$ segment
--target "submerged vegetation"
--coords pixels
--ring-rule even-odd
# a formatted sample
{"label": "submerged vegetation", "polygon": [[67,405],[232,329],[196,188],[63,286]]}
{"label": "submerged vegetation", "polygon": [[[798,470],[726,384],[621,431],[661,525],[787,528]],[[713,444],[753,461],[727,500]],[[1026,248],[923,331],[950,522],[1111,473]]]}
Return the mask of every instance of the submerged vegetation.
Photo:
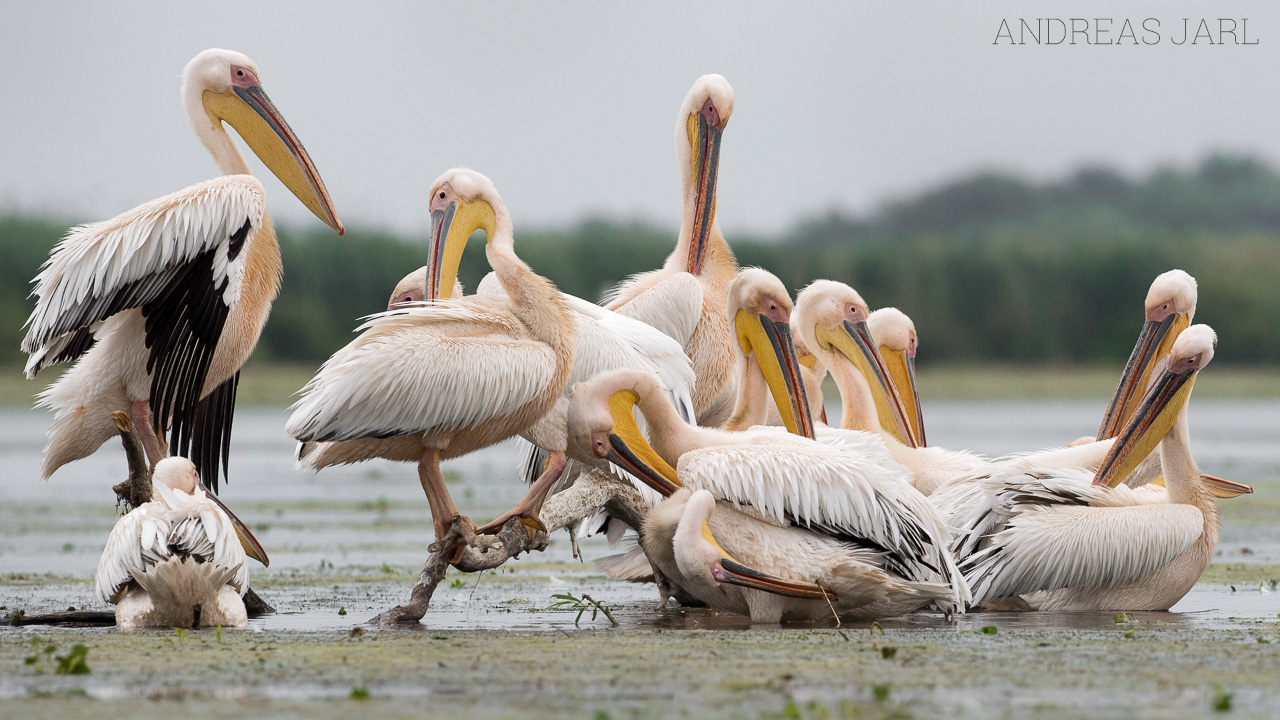
{"label": "submerged vegetation", "polygon": [[[913,317],[922,341],[921,365],[945,362],[1067,363],[1122,362],[1133,345],[1147,284],[1160,272],[1178,266],[1196,276],[1200,284],[1198,320],[1211,324],[1220,334],[1217,363],[1280,363],[1280,272],[1280,173],[1254,160],[1215,155],[1191,169],[1162,169],[1135,181],[1105,168],[1086,168],[1056,182],[1034,183],[1001,173],[980,173],[886,205],[861,218],[837,213],[801,223],[777,237],[728,237],[741,264],[767,266],[794,290],[821,276],[844,280],[856,287],[873,307],[895,304]],[[258,361],[316,364],[349,340],[360,316],[383,310],[391,288],[402,276],[425,263],[426,241],[352,228],[343,239],[326,232],[302,233],[279,229],[287,280],[256,353]],[[517,220],[519,255],[569,293],[594,300],[628,274],[658,267],[672,247],[675,228],[591,219],[566,230],[529,229]],[[0,362],[20,366],[22,325],[31,307],[28,283],[71,221],[8,215],[0,217],[0,345],[9,349]],[[482,252],[467,252],[459,276],[472,290],[487,269]]]}

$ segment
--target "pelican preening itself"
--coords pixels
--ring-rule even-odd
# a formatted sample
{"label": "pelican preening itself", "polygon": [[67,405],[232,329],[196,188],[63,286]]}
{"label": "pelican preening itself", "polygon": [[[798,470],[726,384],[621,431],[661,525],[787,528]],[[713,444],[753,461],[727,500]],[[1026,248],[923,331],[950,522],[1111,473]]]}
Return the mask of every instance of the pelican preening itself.
{"label": "pelican preening itself", "polygon": [[646,322],[681,341],[693,365],[696,377],[693,399],[698,422],[717,427],[728,418],[734,401],[733,366],[733,329],[725,314],[726,290],[738,270],[734,255],[721,234],[716,216],[716,191],[722,135],[734,108],[734,94],[728,82],[721,75],[705,75],[696,81],[680,107],[676,127],[676,148],[681,180],[682,217],[678,243],[662,268],[631,277],[616,290],[607,306],[618,313]]}
{"label": "pelican preening itself", "polygon": [[73,228],[59,244],[35,280],[37,301],[21,348],[29,354],[27,377],[54,363],[77,360],[76,365],[40,396],[40,404],[58,411],[45,450],[41,473],[45,479],[66,463],[87,456],[117,432],[110,413],[117,410],[130,412],[153,466],[167,453],[160,436],[168,429],[173,453],[193,458],[203,478],[216,490],[220,471],[225,475],[238,374],[256,344],[282,280],[281,257],[262,189],[222,124],[230,124],[261,160],[316,216],[342,234],[343,229],[319,175],[296,135],[263,90],[257,66],[242,53],[213,48],[197,55],[185,68],[181,97],[194,131],[213,158],[222,176],[139,206],[111,220]]}
{"label": "pelican preening itself", "polygon": [[[418,464],[420,481],[430,502],[437,538],[444,535],[457,512],[440,473],[440,460],[461,456],[518,434],[531,432],[562,396],[573,367],[575,331],[573,313],[553,284],[531,271],[515,253],[512,220],[490,179],[473,171],[455,168],[438,177],[430,191],[433,251],[454,256],[449,274],[442,275],[437,262],[425,278],[428,302],[374,316],[361,329],[361,336],[334,354],[307,385],[285,429],[301,442],[300,463],[315,468],[379,457]],[[461,247],[476,229],[485,230],[486,255],[506,295],[482,295],[434,300],[439,287],[452,288]],[[518,506],[480,531],[500,529],[509,517],[518,516],[533,526],[544,496],[565,466],[563,431],[529,439],[552,452],[553,461]]]}
{"label": "pelican preening itself", "polygon": [[117,625],[122,628],[155,627],[245,626],[248,618],[242,597],[249,586],[246,554],[237,535],[238,520],[215,497],[203,491],[195,465],[181,456],[160,460],[152,478],[153,500],[131,511],[115,524],[100,560],[96,576],[97,594],[104,602],[116,605]]}
{"label": "pelican preening itself", "polygon": [[[975,538],[957,537],[957,543],[979,547],[962,562],[977,602],[1020,596],[1030,607],[1043,610],[1166,610],[1185,595],[1211,561],[1220,526],[1218,509],[1191,456],[1186,406],[1196,374],[1212,360],[1215,335],[1206,325],[1188,326],[1173,343],[1166,366],[1140,400],[1095,474],[1073,468],[1029,474],[995,475],[981,482],[985,491],[995,496],[992,512],[999,515],[1000,530]],[[1167,502],[1117,484],[1158,444],[1168,495]],[[971,534],[981,521],[966,528]]]}
{"label": "pelican preening itself", "polygon": [[[708,533],[725,556],[705,568],[712,576],[727,574],[757,590],[784,592],[808,609],[796,610],[792,603],[761,602],[749,608],[754,620],[763,621],[826,612],[837,602],[840,614],[906,612],[935,602],[948,611],[962,608],[969,595],[946,548],[950,535],[931,504],[911,486],[908,470],[893,460],[877,437],[852,432],[820,442],[768,427],[739,432],[692,426],[681,420],[649,376],[631,371],[613,371],[574,388],[568,419],[574,443],[618,464],[668,497],[683,487],[706,491],[723,502],[709,518],[725,524],[719,533],[713,525]],[[723,596],[696,581],[687,584],[675,560],[679,548],[665,549],[676,533],[663,531],[642,540],[650,560],[662,573],[713,606],[725,606]],[[859,582],[847,587],[844,597],[819,585],[847,572],[859,574]],[[654,528],[672,528],[675,514],[665,503],[657,508]],[[807,568],[822,564],[830,574],[796,578],[790,567]],[[632,408],[638,408],[648,423],[650,442],[639,434]],[[737,555],[753,558],[754,568],[733,560]],[[879,606],[886,596],[898,598],[898,604]],[[800,564],[796,557],[809,553],[811,565]],[[814,544],[815,535],[827,537],[819,550]]]}

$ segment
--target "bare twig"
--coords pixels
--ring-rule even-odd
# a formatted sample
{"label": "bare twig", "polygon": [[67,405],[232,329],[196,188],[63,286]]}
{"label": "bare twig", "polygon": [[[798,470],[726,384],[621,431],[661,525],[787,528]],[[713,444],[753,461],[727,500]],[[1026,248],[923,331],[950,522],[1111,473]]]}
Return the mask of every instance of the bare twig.
{"label": "bare twig", "polygon": [[409,603],[391,609],[371,619],[370,623],[384,627],[421,622],[437,586],[442,581],[449,566],[449,559],[457,553],[459,546],[465,545],[461,555],[453,565],[462,572],[477,572],[498,567],[524,552],[546,549],[547,534],[558,530],[572,528],[603,506],[614,516],[638,528],[646,507],[634,488],[603,473],[592,470],[582,474],[570,488],[547,499],[539,516],[547,531],[530,534],[529,529],[516,518],[510,519],[497,535],[474,535],[467,523],[455,518],[445,536],[430,547],[431,553],[412,591]]}
{"label": "bare twig", "polygon": [[29,615],[19,610],[14,612],[8,619],[8,623],[12,626],[72,624],[79,625],[116,625],[115,613],[98,611],[70,611],[36,614]]}
{"label": "bare twig", "polygon": [[113,411],[112,418],[120,433],[129,468],[129,479],[112,487],[118,498],[117,506],[122,505],[125,513],[151,500],[152,494],[150,466],[141,441],[137,434],[132,420],[127,413],[120,411]]}

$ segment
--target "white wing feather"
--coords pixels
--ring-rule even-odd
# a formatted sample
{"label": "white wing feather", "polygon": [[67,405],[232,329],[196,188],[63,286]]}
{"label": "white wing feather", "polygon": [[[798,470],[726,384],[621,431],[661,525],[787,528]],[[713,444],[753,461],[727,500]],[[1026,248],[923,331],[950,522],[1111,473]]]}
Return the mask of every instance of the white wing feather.
{"label": "white wing feather", "polygon": [[619,304],[618,298],[634,285],[645,282],[644,274],[636,276],[621,284],[616,291],[605,298],[605,304],[614,312],[650,325],[679,342],[682,347],[687,345],[701,316],[703,300],[703,292],[701,284],[697,278],[686,272],[680,272],[666,278]]}

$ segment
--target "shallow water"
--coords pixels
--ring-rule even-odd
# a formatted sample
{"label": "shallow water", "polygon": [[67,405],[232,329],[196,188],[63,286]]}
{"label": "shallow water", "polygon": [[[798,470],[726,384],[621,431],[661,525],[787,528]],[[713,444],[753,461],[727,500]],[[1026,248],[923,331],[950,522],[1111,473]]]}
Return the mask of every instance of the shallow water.
{"label": "shallow water", "polygon": [[[233,480],[223,488],[222,497],[254,531],[271,556],[271,569],[254,568],[255,583],[281,613],[254,622],[258,629],[298,630],[349,627],[404,599],[426,554],[432,531],[428,509],[412,466],[378,461],[314,473],[293,469],[293,442],[283,433],[284,410],[244,409],[238,412],[231,462]],[[0,604],[37,611],[96,606],[89,583],[115,515],[111,485],[127,476],[123,454],[112,441],[92,457],[63,468],[48,484],[37,481],[41,443],[50,417],[41,411],[0,410],[0,458],[9,475],[0,486]],[[458,576],[461,587],[440,587],[426,621],[434,629],[552,629],[571,626],[572,614],[547,608],[554,593],[585,592],[615,608],[618,621],[629,628],[746,627],[743,619],[696,610],[657,610],[654,588],[606,582],[589,563],[573,561],[567,537],[560,533],[548,548],[478,577]],[[1192,434],[1197,460],[1204,471],[1255,484],[1257,494],[1221,503],[1225,521],[1216,562],[1280,564],[1280,524],[1273,521],[1280,504],[1280,401],[1195,400],[1192,409]],[[931,403],[927,429],[931,444],[972,450],[992,456],[1061,444],[1094,432],[1102,410],[1097,402]],[[524,488],[515,480],[516,452],[512,442],[444,464],[459,509],[482,521],[512,505]],[[1154,614],[1150,621],[1184,627],[1217,627],[1231,618],[1276,617],[1280,595],[1254,582],[1236,587],[1201,584],[1168,614]],[[950,623],[935,615],[923,614],[891,622],[900,627],[970,627],[976,623],[1041,628],[1081,628],[1112,624],[1111,614],[972,615]],[[587,560],[612,552],[600,538],[581,542]]]}

